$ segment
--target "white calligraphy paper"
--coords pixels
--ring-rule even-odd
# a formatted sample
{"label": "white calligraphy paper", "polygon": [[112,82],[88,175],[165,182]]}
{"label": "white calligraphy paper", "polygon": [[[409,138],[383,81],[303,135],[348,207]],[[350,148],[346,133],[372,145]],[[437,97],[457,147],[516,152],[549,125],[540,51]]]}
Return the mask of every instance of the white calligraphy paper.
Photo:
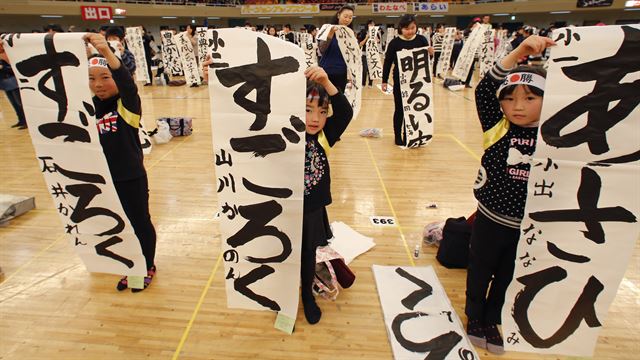
{"label": "white calligraphy paper", "polygon": [[12,34],[3,36],[3,44],[19,82],[22,102],[36,154],[48,188],[64,226],[67,237],[89,271],[129,275],[146,275],[146,263],[137,237],[123,210],[112,180],[99,138],[88,79],[88,65],[83,37],[84,33],[60,33],[55,34]]}
{"label": "white calligraphy paper", "polygon": [[607,310],[615,296],[639,235],[638,217],[640,213],[640,136],[640,70],[637,56],[640,48],[640,25],[562,28],[554,31],[553,38],[556,44],[551,50],[537,145],[529,176],[527,200],[516,257],[514,277],[507,291],[502,317],[507,350],[582,356],[592,356]]}
{"label": "white calligraphy paper", "polygon": [[209,72],[210,99],[219,206],[222,210],[220,220],[228,306],[235,308],[279,311],[292,318],[296,318],[299,292],[300,260],[302,222],[305,134],[305,95],[306,87],[304,53],[298,46],[264,34],[236,29],[209,30],[208,38],[212,46],[213,63]]}
{"label": "white calligraphy paper", "polygon": [[400,89],[403,103],[404,117],[404,123],[406,138],[406,147],[413,148],[420,147],[428,144],[432,140],[434,126],[433,85],[430,73],[430,67],[428,47],[423,47],[407,50],[402,50],[397,52],[397,63],[399,67],[400,81]]}
{"label": "white calligraphy paper", "polygon": [[439,280],[432,267],[405,267],[372,265],[385,323],[394,358],[400,360],[425,359],[425,353],[428,359],[458,359],[472,360],[479,359],[478,355],[466,335],[459,318],[455,312]]}
{"label": "white calligraphy paper", "polygon": [[125,36],[128,47],[132,54],[134,55],[136,66],[135,76],[137,81],[145,81],[145,83],[150,83],[151,81],[149,74],[147,70],[147,66],[142,35],[143,31],[141,27],[127,27]]}

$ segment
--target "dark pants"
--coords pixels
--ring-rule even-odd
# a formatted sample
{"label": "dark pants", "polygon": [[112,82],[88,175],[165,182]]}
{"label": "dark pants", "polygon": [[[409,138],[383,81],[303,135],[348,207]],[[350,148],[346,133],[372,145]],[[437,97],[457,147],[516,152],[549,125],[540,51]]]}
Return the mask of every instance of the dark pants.
{"label": "dark pants", "polygon": [[170,80],[170,79],[168,75],[165,71],[165,68],[163,67],[158,67],[157,74],[156,72],[156,77],[164,76],[165,80],[166,83],[168,84]]}
{"label": "dark pants", "polygon": [[303,214],[302,242],[301,257],[301,291],[303,300],[308,300],[313,297],[312,288],[315,276],[316,250],[317,246],[325,246],[328,244],[327,239],[331,238],[332,236],[328,221],[328,217],[326,212],[326,208],[323,207]]}
{"label": "dark pants", "polygon": [[393,118],[394,137],[396,145],[405,145],[404,126],[404,115],[403,106],[400,88],[400,83],[398,79],[394,79],[394,84],[393,89],[395,108]]}
{"label": "dark pants", "polygon": [[146,57],[146,66],[148,75],[150,80],[149,83],[153,83],[153,75],[151,67],[152,67],[152,61],[150,57]]}
{"label": "dark pants", "polygon": [[[436,52],[434,53],[433,64],[433,69],[432,73],[434,77],[437,76],[436,70],[437,72],[437,66],[439,59],[441,55],[441,52]],[[447,69],[444,69],[445,75]]]}
{"label": "dark pants", "polygon": [[366,56],[362,55],[362,66],[363,70],[362,77],[362,85],[363,87],[367,85],[367,78],[368,80],[368,85],[371,86],[373,82],[373,81],[370,77],[370,73],[368,67]]}
{"label": "dark pants", "polygon": [[156,249],[156,233],[149,214],[149,193],[147,175],[132,180],[118,181],[113,181],[124,211],[133,227],[134,231],[140,242],[141,248],[146,260],[147,269],[151,269],[154,264],[155,253]]}
{"label": "dark pants", "polygon": [[347,82],[347,73],[345,72],[346,73],[336,74],[328,74],[328,78],[339,91],[339,92],[344,94]]}
{"label": "dark pants", "polygon": [[476,62],[476,61],[475,57],[470,67],[467,78],[465,82],[465,85],[470,86],[470,82],[471,82],[475,66]]}
{"label": "dark pants", "polygon": [[507,288],[513,277],[517,246],[520,234],[519,229],[510,228],[494,222],[478,211],[474,223],[470,243],[469,262],[467,276],[466,303],[465,312],[469,319],[484,321],[485,325],[501,324],[501,312],[504,302]]}
{"label": "dark pants", "polygon": [[22,125],[26,125],[26,122],[20,95],[20,91],[17,87],[16,89],[5,92],[9,101],[14,109],[16,113],[18,121],[18,124]]}

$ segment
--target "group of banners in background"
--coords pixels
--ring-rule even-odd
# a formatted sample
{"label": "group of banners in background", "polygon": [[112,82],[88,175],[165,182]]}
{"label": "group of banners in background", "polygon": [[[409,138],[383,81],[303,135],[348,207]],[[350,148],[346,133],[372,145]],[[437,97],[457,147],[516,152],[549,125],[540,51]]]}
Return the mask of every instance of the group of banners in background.
{"label": "group of banners in background", "polygon": [[[552,47],[536,151],[531,165],[527,205],[517,252],[515,274],[507,293],[502,319],[507,350],[585,356],[593,353],[599,330],[627,266],[638,232],[637,219],[640,209],[640,161],[640,108],[639,67],[640,25],[556,29],[553,36],[557,46]],[[214,151],[221,222],[222,247],[229,307],[279,311],[293,318],[297,312],[303,191],[305,58],[301,48],[265,35],[236,29],[207,30],[206,37],[214,61],[209,72]],[[115,192],[99,140],[87,78],[87,62],[82,33],[4,35],[2,40],[18,78],[29,130],[46,183],[70,241],[89,271],[134,275],[147,274],[141,249]],[[445,350],[429,345],[432,336],[446,335],[448,350],[476,357],[432,272],[395,267],[390,270],[374,269],[389,335],[397,359],[407,353],[427,353]],[[408,83],[426,90],[428,73],[421,61],[423,48],[399,54],[399,64],[406,64]],[[337,32],[343,47],[353,46],[350,34]],[[483,42],[479,26],[471,43]],[[349,49],[348,60],[360,58],[358,51]],[[379,282],[383,276],[399,280]]]}

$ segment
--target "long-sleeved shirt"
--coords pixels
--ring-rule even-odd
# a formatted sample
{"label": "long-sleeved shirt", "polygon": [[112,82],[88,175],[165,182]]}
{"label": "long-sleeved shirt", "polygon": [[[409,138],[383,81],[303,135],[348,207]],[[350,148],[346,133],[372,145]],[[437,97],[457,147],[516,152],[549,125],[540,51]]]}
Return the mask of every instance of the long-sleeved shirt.
{"label": "long-sleeved shirt", "polygon": [[[337,37],[333,36],[328,45],[324,51],[321,58],[319,62],[319,66],[323,68],[327,74],[335,75],[338,74],[347,74],[347,66],[342,55],[338,42]],[[320,49],[324,48],[324,41],[321,41],[319,45]]]}
{"label": "long-sleeved shirt", "polygon": [[304,189],[304,212],[307,213],[332,203],[330,187],[331,180],[329,163],[327,157],[327,153],[330,147],[332,147],[346,129],[351,120],[353,115],[353,111],[345,95],[340,93],[330,97],[330,102],[332,107],[333,115],[326,120],[325,128],[315,135],[306,134]]}
{"label": "long-sleeved shirt", "polygon": [[387,46],[383,68],[382,83],[387,83],[389,78],[392,63],[394,65],[393,76],[394,82],[394,86],[399,86],[399,73],[397,61],[397,52],[406,49],[411,49],[423,47],[429,45],[425,37],[416,35],[412,40],[405,40],[400,37],[394,38]]}
{"label": "long-sleeved shirt", "polygon": [[531,157],[535,149],[538,127],[522,127],[514,124],[507,120],[502,111],[496,92],[502,82],[509,72],[497,63],[481,81],[475,91],[477,110],[483,132],[483,141],[484,153],[481,160],[481,166],[474,187],[474,194],[479,203],[478,210],[495,222],[513,228],[519,228],[524,214]]}
{"label": "long-sleeved shirt", "polygon": [[113,180],[120,181],[135,179],[145,175],[142,148],[139,138],[138,131],[140,125],[141,109],[141,101],[138,94],[137,86],[125,66],[121,65],[117,70],[111,70],[113,78],[120,93],[105,100],[101,100],[96,96],[92,97],[95,107],[97,127],[99,131],[100,140]]}
{"label": "long-sleeved shirt", "polygon": [[122,55],[122,62],[124,66],[129,72],[132,76],[135,72],[136,68],[135,58],[133,54],[127,49],[125,49],[123,54]]}
{"label": "long-sleeved shirt", "polygon": [[433,41],[432,41],[435,53],[436,52],[441,52],[443,47],[443,41],[444,37],[442,33],[436,32],[433,36]]}

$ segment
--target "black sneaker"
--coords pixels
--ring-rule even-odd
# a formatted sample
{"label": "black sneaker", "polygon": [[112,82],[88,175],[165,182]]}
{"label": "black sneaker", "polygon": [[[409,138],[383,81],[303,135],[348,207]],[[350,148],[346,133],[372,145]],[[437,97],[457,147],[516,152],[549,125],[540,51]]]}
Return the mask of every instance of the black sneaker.
{"label": "black sneaker", "polygon": [[469,320],[467,324],[467,335],[472,344],[479,348],[485,349],[487,345],[487,340],[485,334],[483,323],[479,320]]}
{"label": "black sneaker", "polygon": [[486,339],[486,347],[489,352],[499,355],[504,354],[504,346],[503,339],[497,327],[498,326],[494,324],[486,327],[484,332]]}
{"label": "black sneaker", "polygon": [[127,276],[122,277],[117,284],[116,288],[118,291],[122,291],[128,288],[128,283]]}

